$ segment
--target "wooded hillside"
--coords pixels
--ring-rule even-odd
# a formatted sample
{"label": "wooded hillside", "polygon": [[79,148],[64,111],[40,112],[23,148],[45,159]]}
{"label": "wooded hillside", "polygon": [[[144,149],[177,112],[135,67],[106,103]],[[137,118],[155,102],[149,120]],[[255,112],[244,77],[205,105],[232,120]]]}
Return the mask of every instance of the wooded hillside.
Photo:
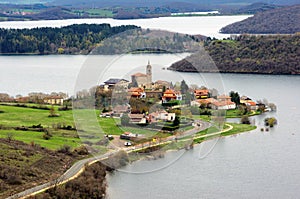
{"label": "wooded hillside", "polygon": [[228,34],[241,34],[245,33],[254,34],[293,34],[300,31],[300,5],[291,6],[275,9],[257,13],[254,16],[239,22],[234,23],[222,28],[220,32]]}
{"label": "wooded hillside", "polygon": [[207,72],[250,73],[273,74],[300,74],[300,34],[294,35],[259,36],[242,35],[234,39],[228,40],[216,40],[212,41],[208,40],[205,44],[206,51],[210,56],[214,62],[216,67],[212,67],[213,65],[209,62],[206,56],[206,60],[202,59],[203,55],[195,54],[171,65],[168,69],[173,70],[187,72]]}
{"label": "wooded hillside", "polygon": [[60,28],[50,28],[18,29],[0,29],[0,53],[5,54],[19,54],[23,53],[32,54],[87,54],[98,44],[104,39],[116,34],[123,32],[127,30],[139,28],[136,26],[132,26],[132,25],[112,27],[108,24],[102,24],[98,25],[94,24],[81,24],[79,25],[73,25]]}

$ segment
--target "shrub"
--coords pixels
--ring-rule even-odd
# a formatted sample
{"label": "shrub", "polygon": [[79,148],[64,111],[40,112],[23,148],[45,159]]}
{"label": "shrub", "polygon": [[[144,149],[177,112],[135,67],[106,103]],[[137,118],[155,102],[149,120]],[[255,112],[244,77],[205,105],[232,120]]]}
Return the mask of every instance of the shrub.
{"label": "shrub", "polygon": [[8,184],[15,185],[23,184],[22,183],[22,181],[20,176],[15,173],[12,172],[12,173],[7,174],[7,180]]}
{"label": "shrub", "polygon": [[269,117],[271,118],[265,118],[264,123],[265,121],[265,126],[269,126],[272,127],[277,124],[277,119],[273,117]]}
{"label": "shrub", "polygon": [[121,118],[121,125],[126,126],[129,124],[130,119],[128,115],[127,114],[123,114]]}
{"label": "shrub", "polygon": [[71,147],[68,145],[64,145],[59,149],[58,148],[57,152],[66,154],[71,155]]}
{"label": "shrub", "polygon": [[44,127],[40,124],[36,125],[32,125],[32,128],[42,128]]}
{"label": "shrub", "polygon": [[79,155],[85,155],[89,154],[88,150],[87,149],[84,145],[82,145],[80,146],[75,149],[74,148],[74,152],[75,152]]}
{"label": "shrub", "polygon": [[10,143],[14,138],[14,137],[13,133],[7,133],[7,139]]}
{"label": "shrub", "polygon": [[65,106],[63,107],[58,108],[59,111],[66,111],[71,110],[73,109],[67,106]]}
{"label": "shrub", "polygon": [[242,115],[241,122],[243,124],[250,124],[250,122],[249,117],[244,115],[243,117]]}
{"label": "shrub", "polygon": [[44,135],[43,133],[43,139],[48,140],[50,140],[51,136],[50,135],[45,133]]}

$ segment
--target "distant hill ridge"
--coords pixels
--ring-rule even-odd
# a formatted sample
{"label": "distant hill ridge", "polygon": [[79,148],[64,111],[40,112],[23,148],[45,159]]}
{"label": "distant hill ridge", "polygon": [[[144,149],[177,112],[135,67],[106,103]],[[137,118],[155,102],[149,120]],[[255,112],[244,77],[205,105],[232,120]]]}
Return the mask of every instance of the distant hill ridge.
{"label": "distant hill ridge", "polygon": [[230,13],[235,14],[254,14],[260,12],[266,11],[282,7],[284,6],[279,5],[263,3],[253,3],[253,4],[245,6],[242,7],[236,10],[234,10]]}
{"label": "distant hill ridge", "polygon": [[[187,3],[207,5],[224,5],[229,4],[233,5],[244,4],[250,4],[258,2],[257,0],[245,0],[241,2],[241,0],[150,0],[152,1],[146,0],[109,0],[63,0],[65,1],[59,0],[0,0],[0,3],[23,4],[47,3],[54,5],[84,6],[89,5],[90,7],[94,6],[98,7],[115,6],[127,6],[125,5],[132,6],[159,6],[167,4],[180,3]],[[260,0],[259,2],[271,4],[284,5],[292,5],[300,2],[297,0]]]}
{"label": "distant hill ridge", "polygon": [[260,12],[249,18],[242,21],[231,24],[221,29],[220,32],[228,34],[240,34],[244,33],[255,34],[292,34],[300,32],[300,5],[297,5],[280,8],[269,10],[264,12]]}

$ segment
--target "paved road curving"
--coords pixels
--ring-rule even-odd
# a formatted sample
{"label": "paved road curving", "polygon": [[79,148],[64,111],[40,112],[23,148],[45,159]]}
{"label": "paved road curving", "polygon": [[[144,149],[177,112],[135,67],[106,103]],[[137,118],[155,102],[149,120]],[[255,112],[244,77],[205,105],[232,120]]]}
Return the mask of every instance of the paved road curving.
{"label": "paved road curving", "polygon": [[[47,183],[28,189],[24,191],[11,196],[6,199],[12,199],[27,198],[27,197],[35,195],[44,191],[57,185],[63,184],[77,177],[83,172],[86,165],[90,165],[98,161],[100,161],[106,159],[110,156],[120,151],[121,150],[110,152],[109,152],[105,154],[85,159],[78,161],[61,176],[57,179]],[[197,120],[193,123],[199,124],[199,126],[196,125],[196,127],[190,130],[186,131],[179,136],[172,136],[168,137],[164,140],[156,145],[160,145],[165,144],[171,142],[176,138],[178,139],[183,138],[187,136],[193,135],[200,131],[204,130],[210,127],[211,125],[210,123],[199,120]],[[128,152],[129,153],[135,151],[137,151],[148,147],[151,145],[147,144],[143,144],[143,145],[131,147],[124,150]],[[207,136],[209,135],[203,135],[205,136],[203,137]],[[153,143],[151,146],[154,146]]]}

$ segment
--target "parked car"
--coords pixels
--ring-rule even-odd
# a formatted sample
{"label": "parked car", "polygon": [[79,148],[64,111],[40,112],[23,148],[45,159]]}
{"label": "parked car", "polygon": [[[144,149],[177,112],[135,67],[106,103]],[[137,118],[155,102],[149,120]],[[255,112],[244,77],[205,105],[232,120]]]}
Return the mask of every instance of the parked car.
{"label": "parked car", "polygon": [[133,144],[130,142],[125,142],[124,145],[127,146],[131,146]]}
{"label": "parked car", "polygon": [[106,136],[109,140],[113,140],[115,138],[111,135],[106,135]]}

